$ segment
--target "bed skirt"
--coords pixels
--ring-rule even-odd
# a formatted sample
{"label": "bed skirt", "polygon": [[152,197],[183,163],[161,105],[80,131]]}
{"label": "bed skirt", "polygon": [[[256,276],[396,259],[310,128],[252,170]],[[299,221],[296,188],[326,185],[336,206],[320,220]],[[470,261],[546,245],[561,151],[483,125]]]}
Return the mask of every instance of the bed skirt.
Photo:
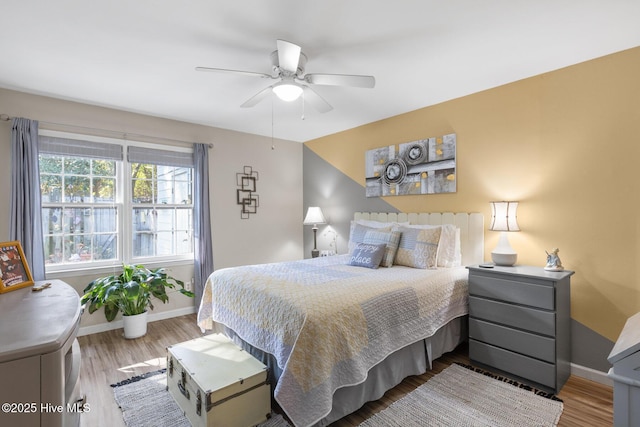
{"label": "bed skirt", "polygon": [[[396,351],[370,370],[366,379],[363,383],[341,388],[334,393],[331,412],[318,422],[314,427],[320,427],[325,426],[345,416],[354,412],[367,402],[380,399],[386,391],[396,386],[405,378],[409,376],[422,374],[432,367],[432,362],[443,354],[454,350],[459,344],[467,339],[467,315],[455,319],[442,327],[432,336]],[[214,332],[224,333],[240,346],[263,363],[269,368],[269,379],[272,396],[275,385],[282,372],[272,355],[255,348],[241,339],[230,329],[223,325],[214,322]],[[276,401],[271,402],[277,406]]]}

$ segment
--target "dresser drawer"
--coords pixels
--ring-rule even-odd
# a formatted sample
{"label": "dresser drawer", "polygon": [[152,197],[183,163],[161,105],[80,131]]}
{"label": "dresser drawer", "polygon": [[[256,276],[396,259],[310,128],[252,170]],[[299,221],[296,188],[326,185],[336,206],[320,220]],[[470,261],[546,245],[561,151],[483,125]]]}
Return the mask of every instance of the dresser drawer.
{"label": "dresser drawer", "polygon": [[555,337],[556,319],[555,313],[496,301],[470,296],[469,299],[469,316],[473,318],[478,318],[510,326],[528,331]]}
{"label": "dresser drawer", "polygon": [[553,286],[533,283],[534,281],[527,282],[504,278],[499,278],[495,276],[489,277],[475,274],[471,274],[469,280],[469,293],[473,295],[541,308],[551,310],[555,310],[555,290]]}
{"label": "dresser drawer", "polygon": [[469,356],[472,361],[476,361],[489,366],[493,366],[497,367],[501,370],[535,382],[556,390],[556,367],[552,364],[548,363],[493,346],[469,339]]}
{"label": "dresser drawer", "polygon": [[469,337],[482,342],[490,344],[552,363],[555,363],[555,339],[529,333],[522,331],[472,318],[469,321]]}

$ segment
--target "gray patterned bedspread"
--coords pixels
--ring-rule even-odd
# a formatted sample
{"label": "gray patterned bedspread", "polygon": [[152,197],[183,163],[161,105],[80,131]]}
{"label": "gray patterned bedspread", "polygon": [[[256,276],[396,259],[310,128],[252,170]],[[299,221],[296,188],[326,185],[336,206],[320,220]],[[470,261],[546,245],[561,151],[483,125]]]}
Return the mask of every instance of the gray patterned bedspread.
{"label": "gray patterned bedspread", "polygon": [[371,269],[346,265],[348,255],[289,262],[236,267],[217,270],[208,278],[198,314],[198,325],[204,330],[213,328],[213,321],[230,327],[244,340],[260,350],[273,354],[283,372],[274,392],[274,397],[296,426],[307,426],[316,423],[330,412],[333,393],[339,388],[364,382],[369,370],[396,350],[430,336],[452,319],[467,314],[467,270],[463,267],[433,270],[424,270],[398,266],[387,268]]}

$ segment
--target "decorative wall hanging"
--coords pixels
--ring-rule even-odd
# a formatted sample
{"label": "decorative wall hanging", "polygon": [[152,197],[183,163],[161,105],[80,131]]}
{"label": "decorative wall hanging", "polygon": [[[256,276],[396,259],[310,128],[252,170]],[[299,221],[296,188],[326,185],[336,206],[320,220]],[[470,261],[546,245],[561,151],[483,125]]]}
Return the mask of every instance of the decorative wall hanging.
{"label": "decorative wall hanging", "polygon": [[456,134],[450,134],[442,136],[429,138],[370,150],[365,153],[366,197],[372,197],[421,194],[451,193],[456,192]]}
{"label": "decorative wall hanging", "polygon": [[256,214],[259,203],[259,197],[256,193],[256,183],[259,175],[257,171],[253,171],[251,166],[244,166],[243,172],[236,174],[237,187],[241,187],[237,191],[237,203],[242,206],[241,213],[241,219],[249,219],[250,214]]}
{"label": "decorative wall hanging", "polygon": [[0,294],[28,286],[35,284],[30,271],[21,245],[19,241],[0,242]]}

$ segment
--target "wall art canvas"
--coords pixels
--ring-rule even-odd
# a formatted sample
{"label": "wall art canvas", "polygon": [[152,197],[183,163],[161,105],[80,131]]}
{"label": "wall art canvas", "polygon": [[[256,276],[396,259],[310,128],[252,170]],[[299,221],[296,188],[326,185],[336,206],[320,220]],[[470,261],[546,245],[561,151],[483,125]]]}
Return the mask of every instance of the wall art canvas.
{"label": "wall art canvas", "polygon": [[365,153],[366,197],[374,197],[422,194],[456,193],[456,134],[449,134],[443,136],[433,137],[370,150]]}

